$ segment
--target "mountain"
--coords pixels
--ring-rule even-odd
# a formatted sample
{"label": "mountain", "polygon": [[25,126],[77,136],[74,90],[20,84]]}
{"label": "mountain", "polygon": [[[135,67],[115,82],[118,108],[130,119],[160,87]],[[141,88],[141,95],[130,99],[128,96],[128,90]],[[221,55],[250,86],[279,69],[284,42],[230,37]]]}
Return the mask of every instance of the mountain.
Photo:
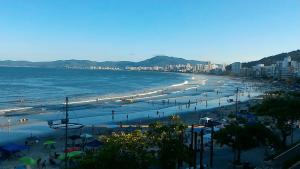
{"label": "mountain", "polygon": [[245,63],[242,64],[243,67],[249,67],[249,68],[258,64],[264,64],[266,66],[273,64],[275,64],[277,60],[278,61],[282,61],[285,57],[290,56],[293,62],[294,61],[300,62],[300,50],[296,50],[291,52],[285,53],[283,53],[267,57],[261,59],[256,61],[253,61]]}
{"label": "mountain", "polygon": [[143,66],[161,66],[172,65],[185,64],[189,64],[187,63],[194,65],[198,64],[202,64],[207,63],[207,62],[192,60],[188,60],[181,58],[166,56],[156,56],[151,58],[140,62],[137,62],[136,65]]}
{"label": "mountain", "polygon": [[185,64],[189,63],[193,65],[207,63],[207,62],[192,60],[188,60],[181,58],[172,57],[166,56],[155,56],[155,57],[138,62],[122,61],[108,61],[100,62],[85,60],[61,60],[46,62],[40,62],[18,61],[12,61],[10,60],[0,61],[0,66],[15,67],[35,67],[56,68],[63,68],[67,67],[78,68],[87,68],[92,66],[113,67],[124,68],[128,66],[146,66],[144,67],[151,66],[162,66],[180,64]]}

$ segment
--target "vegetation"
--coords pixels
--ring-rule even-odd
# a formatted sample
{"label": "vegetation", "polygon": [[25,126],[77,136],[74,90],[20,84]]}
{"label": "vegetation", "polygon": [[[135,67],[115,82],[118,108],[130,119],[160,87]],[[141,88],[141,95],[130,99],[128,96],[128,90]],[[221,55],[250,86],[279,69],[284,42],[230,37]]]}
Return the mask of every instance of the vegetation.
{"label": "vegetation", "polygon": [[81,162],[78,168],[83,169],[108,169],[146,169],[154,166],[159,168],[170,169],[175,169],[179,160],[188,161],[189,155],[188,148],[179,140],[186,126],[179,122],[175,122],[168,125],[164,125],[160,123],[154,123],[149,126],[149,130],[144,132],[137,130],[131,133],[124,133],[114,134],[111,136],[104,137],[105,145],[98,151],[87,154]]}
{"label": "vegetation", "polygon": [[294,93],[279,91],[275,91],[277,92],[272,92],[268,93],[262,103],[254,107],[253,109],[256,113],[258,115],[270,117],[272,118],[273,122],[276,126],[277,130],[281,131],[280,132],[281,137],[282,141],[282,146],[285,147],[287,138],[291,133],[294,122],[300,118],[300,112],[298,106],[299,108],[300,102],[300,93],[298,92],[292,92]]}
{"label": "vegetation", "polygon": [[276,61],[282,61],[285,57],[290,56],[291,56],[292,60],[299,62],[300,62],[300,50],[294,50],[296,51],[292,51],[287,53],[283,53],[276,55],[268,57],[266,57],[262,59],[255,61],[244,63],[243,62],[243,67],[249,67],[249,68],[258,64],[270,65],[276,63]]}
{"label": "vegetation", "polygon": [[300,154],[295,154],[293,157],[285,161],[284,160],[283,167],[281,168],[285,169],[288,169],[298,162],[300,161]]}
{"label": "vegetation", "polygon": [[261,124],[247,125],[240,125],[236,123],[232,123],[232,124],[225,126],[225,128],[215,133],[215,136],[216,142],[222,146],[225,145],[231,147],[236,154],[234,157],[234,163],[237,164],[241,164],[241,155],[242,151],[248,150],[260,145],[276,144],[277,140],[275,135],[273,135],[271,131]]}

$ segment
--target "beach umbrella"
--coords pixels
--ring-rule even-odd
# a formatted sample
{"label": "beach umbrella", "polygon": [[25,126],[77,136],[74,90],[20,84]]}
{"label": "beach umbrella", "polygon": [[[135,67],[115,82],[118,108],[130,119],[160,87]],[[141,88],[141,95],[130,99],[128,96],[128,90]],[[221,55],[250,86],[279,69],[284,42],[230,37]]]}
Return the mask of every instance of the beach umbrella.
{"label": "beach umbrella", "polygon": [[88,134],[84,133],[86,134],[81,134],[80,137],[86,139],[94,137],[93,136],[89,134]]}
{"label": "beach umbrella", "polygon": [[44,142],[44,145],[51,145],[56,143],[56,142],[52,140],[48,140]]}
{"label": "beach umbrella", "polygon": [[28,166],[36,165],[36,160],[35,160],[30,157],[23,157],[18,160],[25,165],[30,165]]}
{"label": "beach umbrella", "polygon": [[71,158],[76,157],[82,154],[84,152],[80,151],[75,151],[68,153],[68,157]]}
{"label": "beach umbrella", "polygon": [[29,148],[26,146],[16,144],[10,143],[7,144],[1,147],[1,151],[2,150],[6,152],[13,153],[18,152]]}
{"label": "beach umbrella", "polygon": [[[83,152],[81,151],[72,151],[74,152],[67,153],[67,158],[72,158],[80,156]],[[63,160],[65,159],[65,154],[61,154],[58,158],[58,159]]]}
{"label": "beach umbrella", "polygon": [[71,147],[67,149],[63,152],[67,153],[66,152],[68,153],[76,151],[79,151],[81,149],[78,147]]}

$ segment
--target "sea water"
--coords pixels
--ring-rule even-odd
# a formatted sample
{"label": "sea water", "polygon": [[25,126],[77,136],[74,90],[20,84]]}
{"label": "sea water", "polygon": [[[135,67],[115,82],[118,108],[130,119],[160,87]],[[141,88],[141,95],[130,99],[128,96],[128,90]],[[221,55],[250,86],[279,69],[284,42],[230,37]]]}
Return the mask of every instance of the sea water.
{"label": "sea water", "polygon": [[[244,82],[241,80],[223,76],[219,76],[158,72],[120,71],[96,70],[62,69],[32,68],[20,68],[2,67],[0,70],[0,136],[10,136],[1,140],[2,142],[28,136],[32,134],[37,135],[51,131],[48,125],[48,121],[58,122],[65,117],[65,97],[69,97],[69,116],[71,122],[87,125],[105,125],[118,124],[119,122],[144,118],[158,118],[175,114],[186,113],[195,109],[200,110],[231,104],[227,100],[235,97],[236,89],[239,88],[239,100],[242,101],[249,99],[249,95],[256,96],[262,93],[252,82]],[[20,122],[20,119],[26,119],[26,122]]]}

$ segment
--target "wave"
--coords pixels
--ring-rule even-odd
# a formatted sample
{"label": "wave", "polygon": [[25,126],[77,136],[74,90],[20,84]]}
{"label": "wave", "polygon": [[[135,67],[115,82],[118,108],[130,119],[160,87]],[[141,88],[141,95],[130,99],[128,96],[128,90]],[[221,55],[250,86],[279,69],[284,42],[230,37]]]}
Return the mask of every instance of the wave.
{"label": "wave", "polygon": [[206,83],[208,79],[204,79],[201,83],[202,85],[206,85]]}
{"label": "wave", "polygon": [[3,114],[14,111],[22,111],[31,109],[34,107],[25,107],[19,108],[21,107],[17,107],[15,108],[1,109],[0,112],[0,114]]}
{"label": "wave", "polygon": [[189,83],[189,81],[185,81],[182,83],[171,85],[171,87],[177,87],[185,85]]}
{"label": "wave", "polygon": [[[148,97],[155,94],[162,92],[164,91],[161,88],[160,90],[152,91],[141,93],[128,95],[122,96],[108,97],[100,98],[100,97],[87,100],[73,101],[68,103],[71,104],[81,104],[97,102],[103,101],[116,100],[119,102],[120,100],[130,98],[136,99],[140,99],[144,97],[142,96],[148,96]],[[63,103],[61,104],[66,104],[64,103]]]}

